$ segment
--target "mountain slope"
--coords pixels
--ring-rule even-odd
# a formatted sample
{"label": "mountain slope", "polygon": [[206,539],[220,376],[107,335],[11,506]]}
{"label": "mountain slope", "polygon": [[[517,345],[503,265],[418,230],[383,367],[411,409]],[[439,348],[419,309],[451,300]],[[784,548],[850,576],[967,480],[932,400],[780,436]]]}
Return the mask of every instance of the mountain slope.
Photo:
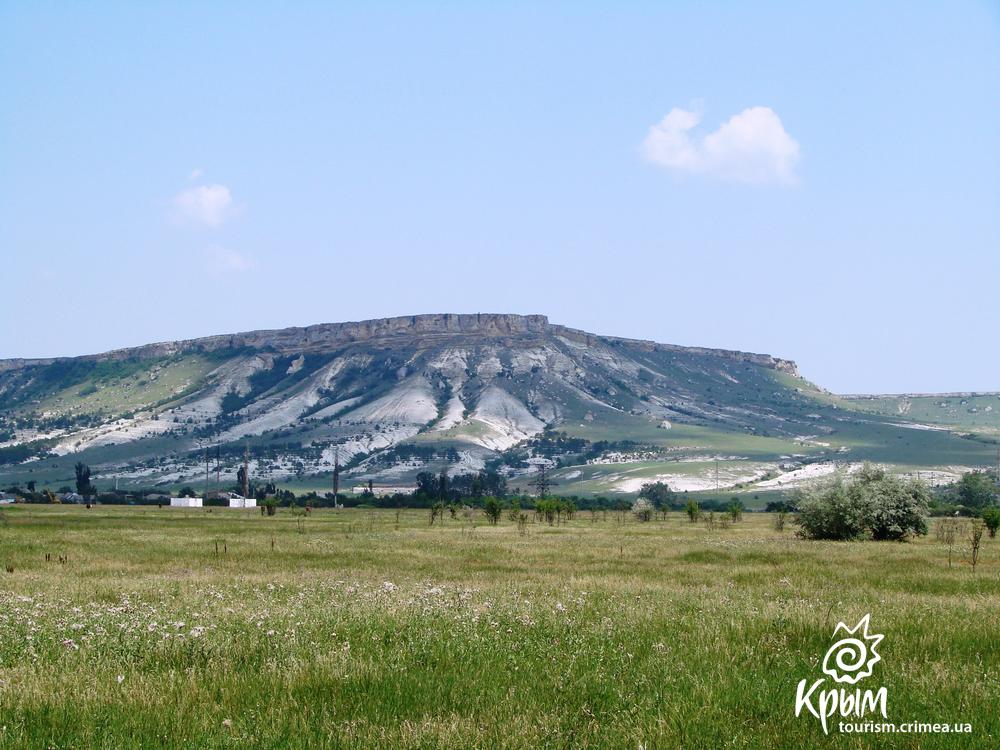
{"label": "mountain slope", "polygon": [[0,360],[0,481],[65,482],[76,459],[91,463],[101,484],[173,485],[205,478],[204,454],[210,455],[210,474],[231,482],[245,446],[251,448],[253,475],[323,488],[337,455],[352,477],[387,483],[407,482],[418,470],[447,468],[456,473],[498,464],[518,486],[543,462],[556,466],[565,492],[628,492],[657,477],[683,489],[779,487],[829,472],[833,466],[869,459],[951,475],[964,466],[990,462],[989,439],[954,432],[948,425],[921,425],[879,403],[836,398],[800,378],[793,362],[761,354],[677,346],[595,335],[550,323],[544,316],[484,315],[427,315],[256,332],[156,344],[74,359]]}

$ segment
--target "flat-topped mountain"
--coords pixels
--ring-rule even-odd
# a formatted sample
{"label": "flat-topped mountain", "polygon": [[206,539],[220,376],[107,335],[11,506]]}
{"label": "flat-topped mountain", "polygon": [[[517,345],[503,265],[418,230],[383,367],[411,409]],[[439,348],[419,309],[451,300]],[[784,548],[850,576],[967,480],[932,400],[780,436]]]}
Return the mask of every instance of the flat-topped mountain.
{"label": "flat-topped mountain", "polygon": [[352,477],[388,484],[407,484],[419,470],[447,468],[454,474],[499,466],[515,483],[545,462],[553,466],[571,492],[632,491],[652,476],[689,489],[753,488],[790,474],[789,482],[868,458],[909,465],[929,465],[942,472],[983,459],[985,447],[930,421],[915,426],[904,414],[883,414],[885,401],[840,400],[800,378],[794,362],[764,354],[689,347],[597,335],[551,323],[542,315],[434,314],[258,331],[154,344],[76,358],[0,360],[0,474],[17,479],[61,477],[78,457],[92,465],[99,480],[146,486],[190,482],[203,475],[205,452],[216,458],[219,479],[231,480],[245,446],[252,451],[255,475],[322,488],[337,458]]}
{"label": "flat-topped mountain", "polygon": [[[795,363],[766,355],[718,349],[683,347],[647,341],[597,336],[583,331],[549,323],[547,315],[481,314],[428,314],[247,332],[152,344],[74,358],[86,361],[146,359],[191,352],[208,352],[246,348],[283,353],[329,352],[350,343],[398,343],[401,338],[459,337],[508,338],[559,336],[589,344],[602,341],[654,349],[710,354],[754,363],[797,374]],[[0,360],[0,371],[35,365],[50,364],[65,358]]]}

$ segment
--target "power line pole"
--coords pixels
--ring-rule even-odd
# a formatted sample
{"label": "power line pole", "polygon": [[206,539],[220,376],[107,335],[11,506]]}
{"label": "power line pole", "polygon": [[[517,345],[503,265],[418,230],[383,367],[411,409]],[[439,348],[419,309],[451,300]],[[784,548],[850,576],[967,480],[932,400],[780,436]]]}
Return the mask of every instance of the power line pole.
{"label": "power line pole", "polygon": [[334,507],[336,507],[338,503],[340,474],[339,453],[339,448],[335,448],[335,460],[333,474],[333,481]]}
{"label": "power line pole", "polygon": [[529,485],[535,487],[538,493],[538,497],[543,498],[549,495],[550,488],[558,483],[551,481],[547,474],[547,467],[543,464],[539,464],[539,470],[537,478],[530,482]]}
{"label": "power line pole", "polygon": [[248,464],[249,458],[248,443],[245,447],[243,465],[243,497],[247,498],[249,494],[249,483]]}

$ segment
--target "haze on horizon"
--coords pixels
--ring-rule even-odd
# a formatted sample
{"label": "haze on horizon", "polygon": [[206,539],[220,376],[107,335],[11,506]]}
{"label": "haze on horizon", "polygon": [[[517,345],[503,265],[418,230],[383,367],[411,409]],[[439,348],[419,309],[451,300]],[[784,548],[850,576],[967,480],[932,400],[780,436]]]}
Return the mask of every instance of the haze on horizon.
{"label": "haze on horizon", "polygon": [[66,356],[213,334],[435,312],[546,314],[552,322],[600,334],[765,353],[797,361],[805,377],[837,393],[1000,390],[996,299],[1000,270],[1000,11],[994,2],[964,0],[950,5],[852,2],[829,7],[621,4],[611,10],[594,5],[391,4],[294,7],[255,2],[194,7],[4,3],[0,10],[0,253],[6,294],[0,324],[0,358]]}

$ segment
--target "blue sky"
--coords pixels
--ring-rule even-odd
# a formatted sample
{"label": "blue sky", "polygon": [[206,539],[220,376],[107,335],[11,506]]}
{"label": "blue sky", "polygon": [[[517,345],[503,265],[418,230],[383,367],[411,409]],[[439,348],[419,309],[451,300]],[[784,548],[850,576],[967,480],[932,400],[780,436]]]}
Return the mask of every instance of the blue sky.
{"label": "blue sky", "polygon": [[767,3],[210,3],[53,3],[0,1],[0,244],[4,294],[0,324],[0,357],[81,354],[154,341],[244,330],[429,312],[533,312],[593,332],[687,344],[761,351],[796,359],[807,377],[837,392],[1000,390],[1000,4],[993,2]]}

